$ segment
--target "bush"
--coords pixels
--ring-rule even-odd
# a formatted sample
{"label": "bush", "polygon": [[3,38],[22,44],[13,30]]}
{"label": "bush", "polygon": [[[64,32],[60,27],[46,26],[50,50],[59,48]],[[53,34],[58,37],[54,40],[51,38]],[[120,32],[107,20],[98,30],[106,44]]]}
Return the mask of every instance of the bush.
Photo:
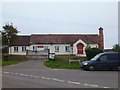
{"label": "bush", "polygon": [[112,49],[114,52],[120,52],[120,45],[119,44],[115,44]]}
{"label": "bush", "polygon": [[88,61],[89,60],[95,56],[100,53],[103,53],[103,50],[99,48],[95,48],[87,47],[85,50]]}

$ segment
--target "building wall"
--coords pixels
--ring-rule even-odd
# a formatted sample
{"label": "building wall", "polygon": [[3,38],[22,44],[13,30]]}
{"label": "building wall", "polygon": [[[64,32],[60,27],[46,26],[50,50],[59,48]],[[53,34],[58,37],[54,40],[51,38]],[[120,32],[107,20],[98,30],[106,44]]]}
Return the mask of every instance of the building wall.
{"label": "building wall", "polygon": [[[73,44],[73,49],[72,51],[72,46],[69,44],[51,44],[53,45],[49,44],[34,44],[30,46],[26,46],[26,49],[29,50],[33,50],[33,46],[38,48],[37,49],[38,50],[44,50],[45,46],[46,48],[47,46],[50,51],[50,53],[55,53],[57,55],[62,55],[66,54],[67,55],[72,54],[77,55],[77,45],[78,43],[82,43],[84,46],[83,50],[83,54],[79,56],[86,56],[85,51],[86,46],[88,45],[81,40],[78,40],[77,42]],[[13,46],[9,48],[9,54],[20,55],[26,55],[26,52],[22,52],[22,46]],[[70,51],[69,52],[65,50],[65,46],[70,46]],[[96,47],[97,46],[98,48],[98,44],[89,44],[89,46],[94,47]],[[55,50],[55,46],[59,46],[59,50],[57,53]],[[14,52],[14,47],[18,47],[18,52]],[[40,48],[37,47],[39,46]]]}
{"label": "building wall", "polygon": [[[73,54],[80,56],[86,56],[85,49],[87,45],[87,44],[80,39],[75,43],[73,45]],[[83,54],[82,55],[78,55],[77,52],[77,44],[78,44],[81,43],[84,45],[83,50]]]}
{"label": "building wall", "polygon": [[97,47],[95,48],[99,48],[98,44],[90,44],[88,45],[92,48]]}
{"label": "building wall", "polygon": [[[14,55],[27,55],[25,54],[27,53],[22,51],[22,47],[26,47],[26,49],[29,49],[29,46],[11,46],[9,49],[9,54]],[[18,52],[14,51],[14,47],[18,47]]]}
{"label": "building wall", "polygon": [[[33,50],[33,46],[37,47],[38,46],[43,46],[43,48],[37,48],[37,50],[44,50],[45,45],[47,47],[48,45],[48,49],[50,50],[50,53],[54,53],[58,55],[65,54],[72,54],[72,47],[70,48],[70,52],[66,52],[65,50],[65,46],[70,46],[70,44],[51,44],[53,45],[49,44],[35,44],[30,46],[30,50]],[[55,50],[55,46],[59,46],[59,51],[57,53]]]}

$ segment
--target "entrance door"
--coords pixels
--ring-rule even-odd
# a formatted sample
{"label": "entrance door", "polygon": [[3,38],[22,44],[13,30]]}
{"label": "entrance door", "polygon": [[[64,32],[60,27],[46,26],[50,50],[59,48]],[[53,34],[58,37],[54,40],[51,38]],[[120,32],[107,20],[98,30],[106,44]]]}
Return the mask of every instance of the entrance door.
{"label": "entrance door", "polygon": [[78,43],[80,44],[77,44],[77,54],[83,54],[83,49],[84,45],[82,43]]}

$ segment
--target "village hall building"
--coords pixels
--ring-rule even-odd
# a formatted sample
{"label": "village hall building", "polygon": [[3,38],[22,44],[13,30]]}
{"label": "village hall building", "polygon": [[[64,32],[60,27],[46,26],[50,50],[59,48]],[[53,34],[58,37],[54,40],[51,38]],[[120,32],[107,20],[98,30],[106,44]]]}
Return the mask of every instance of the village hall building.
{"label": "village hall building", "polygon": [[85,49],[88,45],[92,47],[96,47],[99,48],[104,49],[104,40],[103,29],[101,26],[98,31],[100,32],[97,34],[32,34],[28,36],[29,35],[22,35],[18,36],[18,40],[17,40],[13,43],[11,45],[9,49],[9,54],[14,55],[26,55],[26,51],[29,50],[33,51],[37,51],[49,49],[50,54],[51,53],[55,53],[57,55],[67,55],[71,54],[84,56],[86,55],[85,53]]}

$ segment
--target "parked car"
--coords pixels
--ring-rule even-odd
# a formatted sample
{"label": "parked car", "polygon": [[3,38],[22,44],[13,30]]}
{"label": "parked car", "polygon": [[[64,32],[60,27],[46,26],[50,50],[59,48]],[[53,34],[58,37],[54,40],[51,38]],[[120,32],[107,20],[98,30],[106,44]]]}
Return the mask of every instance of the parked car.
{"label": "parked car", "polygon": [[100,53],[95,56],[95,57],[90,60],[85,61],[80,64],[82,69],[87,70],[92,70],[90,71],[97,70],[114,70],[112,69],[120,70],[120,53],[116,52],[106,52],[104,53]]}

